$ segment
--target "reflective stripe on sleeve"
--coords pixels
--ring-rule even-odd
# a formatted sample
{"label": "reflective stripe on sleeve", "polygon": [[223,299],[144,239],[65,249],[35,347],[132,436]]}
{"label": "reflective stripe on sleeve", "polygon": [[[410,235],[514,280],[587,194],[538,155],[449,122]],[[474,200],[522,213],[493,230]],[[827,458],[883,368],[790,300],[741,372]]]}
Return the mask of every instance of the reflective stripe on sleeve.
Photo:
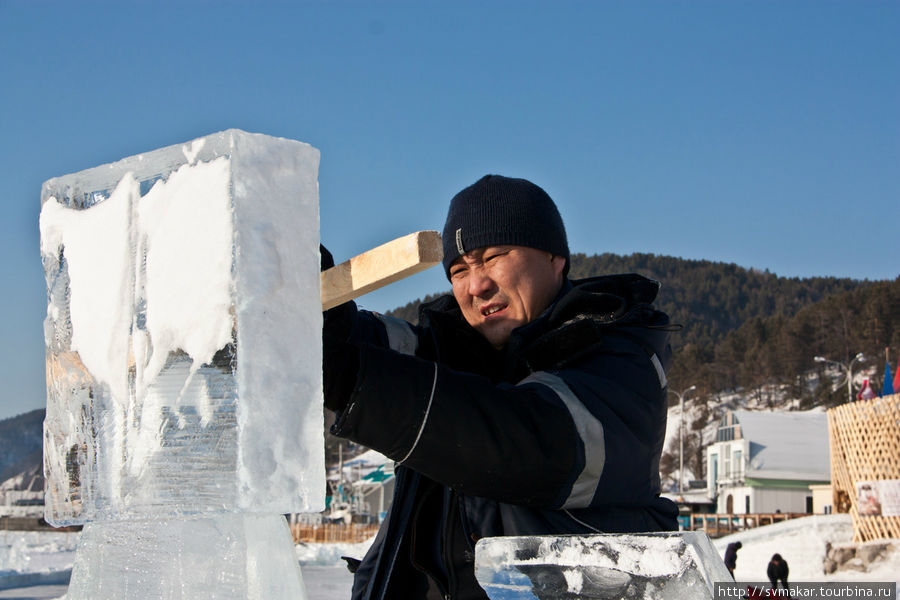
{"label": "reflective stripe on sleeve", "polygon": [[390,349],[406,355],[415,355],[418,344],[418,338],[415,332],[409,323],[404,320],[379,314],[375,315],[384,326],[387,334]]}
{"label": "reflective stripe on sleeve", "polygon": [[651,355],[650,359],[655,369],[659,379],[660,383],[660,387],[664,389],[667,385],[667,378],[663,367],[657,355],[655,353]]}
{"label": "reflective stripe on sleeve", "polygon": [[571,492],[562,506],[563,509],[572,508],[581,508],[589,506],[594,495],[605,464],[605,446],[603,425],[584,405],[560,377],[541,371],[532,374],[520,382],[519,386],[526,383],[540,383],[552,389],[563,402],[569,411],[581,439],[585,454],[584,467],[572,487]]}

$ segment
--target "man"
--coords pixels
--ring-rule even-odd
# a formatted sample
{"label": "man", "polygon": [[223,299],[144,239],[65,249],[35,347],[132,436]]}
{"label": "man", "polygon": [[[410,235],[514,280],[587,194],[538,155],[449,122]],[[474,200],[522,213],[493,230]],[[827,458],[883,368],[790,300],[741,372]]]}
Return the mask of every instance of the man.
{"label": "man", "polygon": [[739,541],[727,544],[725,554],[723,559],[726,567],[733,578],[734,578],[734,571],[736,567],[737,552],[742,548],[742,543]]}
{"label": "man", "polygon": [[484,536],[675,530],[677,507],[659,496],[658,463],[665,434],[669,318],[650,307],[660,284],[635,274],[568,281],[569,251],[563,222],[553,201],[541,188],[526,180],[488,175],[453,197],[443,232],[444,265],[453,293],[421,307],[418,326],[359,310],[351,302],[326,313],[324,332],[325,405],[337,413],[333,433],[378,450],[397,462],[394,501],[375,541],[355,574],[353,599],[487,598],[474,578],[474,543]]}
{"label": "man", "polygon": [[789,568],[785,559],[779,553],[774,553],[767,567],[767,576],[771,584],[773,590],[778,590],[779,582],[784,590],[789,590],[787,579],[789,574]]}

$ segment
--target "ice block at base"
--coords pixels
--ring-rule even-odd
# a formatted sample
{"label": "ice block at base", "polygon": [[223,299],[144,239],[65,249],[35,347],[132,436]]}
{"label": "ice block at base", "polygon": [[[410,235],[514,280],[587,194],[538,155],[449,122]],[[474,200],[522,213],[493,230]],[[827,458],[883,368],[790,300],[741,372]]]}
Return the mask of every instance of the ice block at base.
{"label": "ice block at base", "polygon": [[86,525],[81,536],[66,597],[70,600],[273,600],[280,599],[305,600],[306,594],[299,565],[285,518],[279,514],[266,516],[227,514],[211,518],[93,523]]}
{"label": "ice block at base", "polygon": [[321,392],[321,309],[319,285],[318,150],[301,142],[230,130],[44,182],[42,193],[41,250],[48,291],[48,309],[45,323],[48,399],[45,427],[46,519],[54,524],[232,512],[280,513],[323,510],[325,483]]}
{"label": "ice block at base", "polygon": [[475,557],[476,578],[491,600],[555,600],[583,598],[598,598],[672,600],[687,598],[713,599],[713,583],[732,580],[720,557],[705,534],[698,532],[677,533],[609,534],[582,536],[533,536],[484,538],[477,543]]}

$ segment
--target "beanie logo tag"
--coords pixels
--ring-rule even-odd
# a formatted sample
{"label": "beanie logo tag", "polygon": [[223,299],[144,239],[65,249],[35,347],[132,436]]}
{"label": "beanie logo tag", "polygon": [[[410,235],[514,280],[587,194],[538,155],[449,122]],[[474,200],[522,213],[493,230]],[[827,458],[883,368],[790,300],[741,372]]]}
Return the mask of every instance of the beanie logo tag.
{"label": "beanie logo tag", "polygon": [[466,254],[462,240],[462,228],[457,228],[455,234],[455,238],[457,249],[460,255]]}

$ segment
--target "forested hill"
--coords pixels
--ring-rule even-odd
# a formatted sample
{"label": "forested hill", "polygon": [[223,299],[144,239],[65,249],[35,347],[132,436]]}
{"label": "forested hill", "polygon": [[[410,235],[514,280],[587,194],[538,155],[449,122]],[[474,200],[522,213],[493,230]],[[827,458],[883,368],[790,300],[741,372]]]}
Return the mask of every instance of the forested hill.
{"label": "forested hill", "polygon": [[793,316],[777,315],[766,318],[753,316],[712,347],[686,346],[677,354],[677,370],[672,374],[682,382],[691,382],[710,392],[741,387],[749,389],[775,383],[789,386],[789,396],[801,399],[801,408],[822,404],[829,406],[846,401],[846,388],[833,388],[834,380],[821,377],[818,389],[807,389],[804,376],[812,370],[824,371],[825,365],[814,361],[814,356],[822,356],[848,364],[859,351],[865,354],[865,361],[856,365],[857,374],[861,369],[872,370],[873,387],[880,391],[885,372],[885,348],[890,348],[890,364],[896,366],[900,349],[900,277],[892,281],[870,282],[854,290],[829,296],[821,301],[804,307]]}
{"label": "forested hill", "polygon": [[829,278],[787,278],[726,263],[643,254],[623,256],[608,253],[591,256],[576,254],[571,257],[570,277],[575,279],[606,274],[636,272],[662,283],[656,304],[659,309],[669,314],[672,322],[683,325],[683,330],[673,337],[673,347],[677,349],[689,344],[708,346],[720,340],[728,333],[754,317],[764,318],[775,315],[794,315],[801,308],[817,302],[830,295],[855,289],[866,284],[857,280]]}
{"label": "forested hill", "polygon": [[42,425],[45,413],[45,409],[38,409],[11,418],[0,421],[0,482],[36,465],[40,466],[43,441]]}
{"label": "forested hill", "polygon": [[[671,336],[676,355],[675,366],[670,374],[672,389],[683,389],[693,384],[708,392],[767,383],[786,382],[801,369],[822,368],[822,364],[811,361],[816,354],[845,362],[861,350],[883,362],[884,347],[890,345],[896,350],[900,349],[900,330],[892,324],[900,322],[900,281],[875,282],[825,277],[790,278],[726,263],[643,254],[624,256],[606,253],[592,256],[572,254],[570,277],[576,279],[607,274],[635,272],[662,282],[656,305],[684,328]],[[419,300],[388,313],[415,322]],[[828,403],[826,391],[821,391],[822,398],[810,399],[810,403]]]}
{"label": "forested hill", "polygon": [[[673,337],[673,347],[677,348],[690,344],[710,346],[752,318],[796,314],[799,309],[819,301],[830,295],[855,289],[868,284],[857,280],[829,278],[786,278],[725,263],[685,259],[649,254],[616,255],[607,253],[589,256],[578,253],[571,256],[570,278],[577,279],[608,274],[637,272],[662,283],[656,306],[670,315],[672,322],[683,325],[683,330]],[[436,297],[428,296],[387,313],[415,323],[419,304]]]}

